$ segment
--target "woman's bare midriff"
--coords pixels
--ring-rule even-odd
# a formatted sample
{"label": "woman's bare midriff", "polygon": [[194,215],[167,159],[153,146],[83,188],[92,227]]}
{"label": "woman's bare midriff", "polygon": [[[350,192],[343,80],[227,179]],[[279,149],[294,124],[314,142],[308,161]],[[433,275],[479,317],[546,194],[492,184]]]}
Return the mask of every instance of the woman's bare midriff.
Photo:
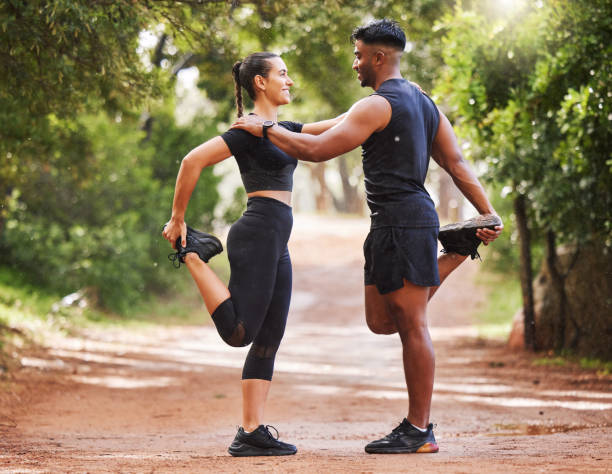
{"label": "woman's bare midriff", "polygon": [[291,206],[291,191],[282,191],[266,190],[257,191],[253,192],[247,194],[248,197],[255,197],[255,196],[271,198],[278,200],[290,206]]}

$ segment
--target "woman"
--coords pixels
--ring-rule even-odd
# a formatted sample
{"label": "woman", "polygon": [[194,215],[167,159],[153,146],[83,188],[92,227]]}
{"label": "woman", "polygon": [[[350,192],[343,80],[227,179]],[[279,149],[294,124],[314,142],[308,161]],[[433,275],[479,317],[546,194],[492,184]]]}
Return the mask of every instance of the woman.
{"label": "woman", "polygon": [[[287,245],[293,222],[291,204],[292,178],[298,160],[283,152],[265,138],[255,137],[244,130],[230,129],[222,135],[209,140],[188,153],[183,160],[177,178],[171,219],[164,228],[163,235],[177,251],[175,258],[186,264],[204,300],[205,304],[222,339],[231,346],[245,346],[253,342],[244,364],[242,376],[243,423],[228,450],[232,456],[288,455],[297,453],[296,446],[278,441],[262,423],[265,403],[271,383],[275,356],[284,332],[291,294],[292,270]],[[234,155],[248,196],[247,208],[243,216],[231,226],[227,240],[227,246],[231,275],[227,288],[207,264],[208,260],[223,250],[217,237],[188,228],[184,221],[185,210],[202,169]],[[253,113],[266,120],[264,127],[277,123],[278,106],[290,103],[289,90],[293,83],[281,58],[274,53],[254,53],[233,66],[238,117],[243,115],[241,88],[245,89],[254,102]],[[280,126],[296,132],[319,134],[340,122],[339,118],[305,125],[294,122],[278,122]]]}

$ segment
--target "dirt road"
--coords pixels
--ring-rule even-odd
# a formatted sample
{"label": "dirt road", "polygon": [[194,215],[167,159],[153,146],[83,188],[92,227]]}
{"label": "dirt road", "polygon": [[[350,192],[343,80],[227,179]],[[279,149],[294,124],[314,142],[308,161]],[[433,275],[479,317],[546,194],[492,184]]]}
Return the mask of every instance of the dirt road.
{"label": "dirt road", "polygon": [[368,332],[363,321],[361,244],[367,231],[367,221],[297,216],[291,246],[294,269],[294,296],[286,335],[279,352],[266,421],[279,429],[282,439],[299,446],[296,457],[232,459],[226,451],[240,421],[240,369],[246,350],[224,346],[212,326],[186,327],[155,327],[144,330],[113,329],[89,331],[80,338],[59,338],[49,341],[49,350],[22,358],[23,368],[15,373],[11,385],[4,383],[4,404],[0,409],[0,472],[415,472],[612,472],[612,378],[565,368],[536,367],[528,356],[509,353],[501,342],[478,340],[471,317],[486,297],[473,281],[480,264],[468,261],[452,276],[430,304],[429,317],[438,362],[432,416],[440,449],[438,454],[410,455],[367,455],[362,449],[367,442],[388,433],[405,416],[407,405],[398,336],[377,336]]}

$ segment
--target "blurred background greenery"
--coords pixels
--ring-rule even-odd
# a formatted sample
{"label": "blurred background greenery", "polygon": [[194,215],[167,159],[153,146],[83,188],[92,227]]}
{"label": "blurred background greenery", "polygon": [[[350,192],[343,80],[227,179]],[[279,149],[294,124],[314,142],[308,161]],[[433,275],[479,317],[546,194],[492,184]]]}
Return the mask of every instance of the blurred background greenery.
{"label": "blurred background greenery", "polygon": [[[336,116],[370,91],[361,89],[351,68],[353,50],[348,37],[354,27],[374,18],[388,17],[397,20],[409,36],[401,72],[431,95],[455,125],[465,154],[486,182],[496,208],[505,220],[506,232],[488,253],[504,277],[521,281],[526,347],[581,351],[592,349],[591,332],[610,338],[612,219],[611,97],[612,5],[608,0],[573,1],[569,0],[372,0],[138,1],[6,0],[0,6],[0,230],[1,308],[14,308],[15,287],[36,295],[86,292],[99,310],[126,315],[160,295],[175,295],[180,286],[166,258],[169,248],[160,237],[161,225],[169,218],[175,178],[182,158],[192,147],[226,130],[235,115],[231,65],[252,51],[269,50],[281,53],[295,82],[292,104],[282,109],[282,118],[307,122]],[[294,197],[296,210],[366,214],[359,149],[329,163],[299,166]],[[187,220],[196,227],[217,229],[239,217],[246,199],[232,168],[205,169],[190,204]],[[443,223],[473,214],[445,174],[433,165],[427,182]],[[536,317],[533,282],[542,263],[556,300],[546,338],[537,338],[533,330]],[[585,302],[575,296],[571,271],[579,259],[601,263],[589,265],[596,304],[591,310],[574,309],[569,301]],[[609,359],[610,347],[590,352]],[[592,313],[599,322],[589,327]]]}

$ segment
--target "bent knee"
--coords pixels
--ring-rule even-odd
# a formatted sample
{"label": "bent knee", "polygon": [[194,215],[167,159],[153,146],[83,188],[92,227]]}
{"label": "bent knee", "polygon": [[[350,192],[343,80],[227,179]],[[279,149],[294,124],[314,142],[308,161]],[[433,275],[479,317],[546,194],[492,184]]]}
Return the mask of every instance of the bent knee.
{"label": "bent knee", "polygon": [[368,325],[369,329],[375,334],[382,335],[389,335],[394,334],[398,332],[397,328],[395,326],[387,325]]}
{"label": "bent knee", "polygon": [[248,340],[238,340],[230,339],[225,341],[229,346],[234,347],[244,347],[249,345],[252,341]]}
{"label": "bent knee", "polygon": [[374,334],[385,335],[393,334],[397,332],[397,328],[394,322],[387,318],[385,319],[380,318],[366,317],[366,322],[368,327]]}
{"label": "bent knee", "polygon": [[233,347],[244,347],[248,345],[253,341],[253,337],[249,336],[249,332],[246,329],[242,323],[238,323],[232,332],[230,336],[223,337],[224,341],[229,345]]}

